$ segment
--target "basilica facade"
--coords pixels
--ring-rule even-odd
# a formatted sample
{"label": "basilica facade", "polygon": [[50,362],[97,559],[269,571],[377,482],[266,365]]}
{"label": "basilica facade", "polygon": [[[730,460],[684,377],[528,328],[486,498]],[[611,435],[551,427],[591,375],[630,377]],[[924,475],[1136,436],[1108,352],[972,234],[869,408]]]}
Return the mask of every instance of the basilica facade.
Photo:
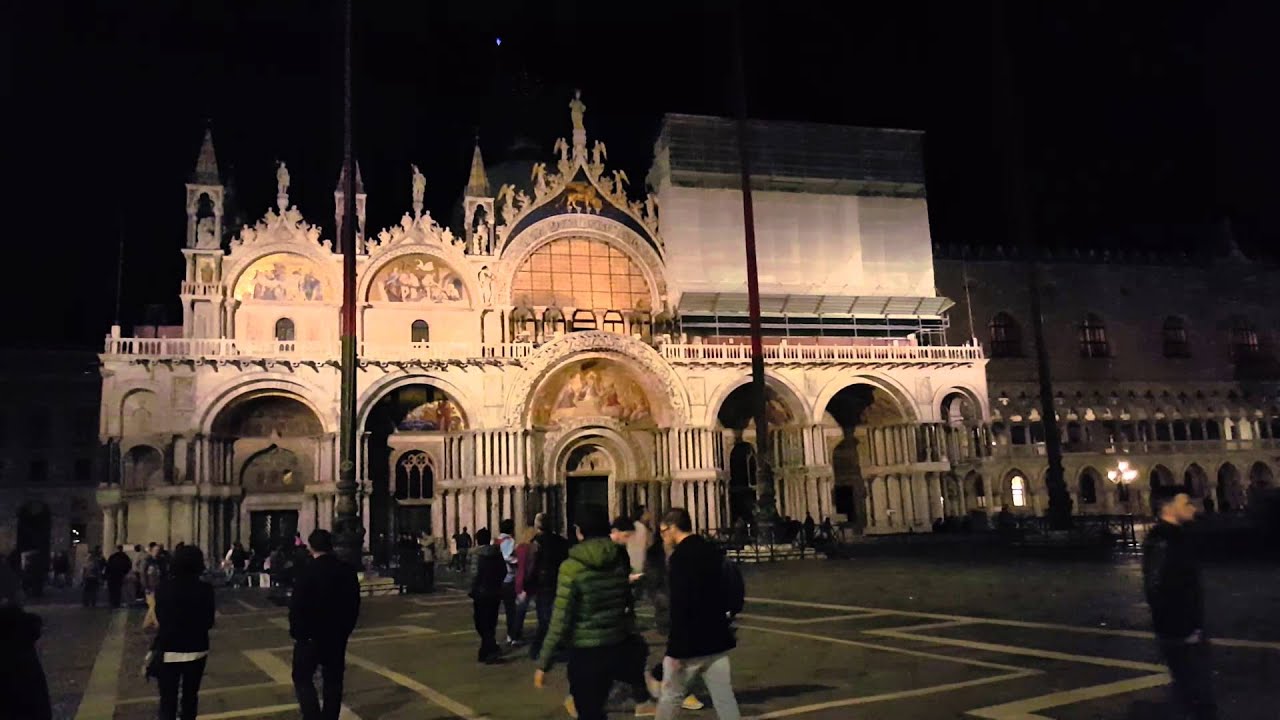
{"label": "basilica facade", "polygon": [[[689,508],[700,530],[722,529],[750,516],[756,496],[742,208],[733,122],[671,114],[664,121],[643,197],[622,171],[610,169],[604,139],[588,138],[585,105],[577,96],[569,103],[569,136],[554,141],[552,154],[513,173],[488,171],[476,147],[458,221],[442,224],[423,209],[423,176],[406,168],[413,201],[395,227],[366,232],[363,189],[357,184],[359,502],[370,550],[379,554],[400,531],[445,538],[512,518],[522,527],[543,511],[565,528],[583,503],[605,503],[613,514],[677,505]],[[1043,511],[1045,493],[1024,366],[1006,362],[996,400],[989,389],[988,357],[1002,327],[971,317],[1003,308],[948,261],[935,264],[926,207],[920,133],[786,123],[753,123],[754,191],[772,457],[780,515],[831,520],[866,534],[928,531],[937,519],[1009,507],[1027,513]],[[207,135],[188,189],[182,329],[170,337],[130,338],[113,328],[102,355],[101,433],[112,471],[97,493],[104,544],[189,541],[220,551],[235,539],[261,547],[332,523],[338,458],[342,257],[334,243],[291,202],[289,169],[280,164],[276,205],[252,226],[228,227],[212,136]],[[1270,416],[1229,395],[1225,381],[1193,411],[1106,393],[1063,399],[1064,430],[1078,434],[1096,478],[1087,513],[1140,508],[1140,488],[1117,500],[1102,479],[1122,444],[1147,474],[1139,438],[1172,453],[1177,440],[1205,440],[1196,451],[1224,454],[1230,439],[1249,445],[1241,473],[1270,468]],[[1211,431],[1201,419],[1214,407],[1236,419]],[[1209,458],[1199,461],[1206,477],[1222,471]],[[955,323],[958,298],[970,322]]]}

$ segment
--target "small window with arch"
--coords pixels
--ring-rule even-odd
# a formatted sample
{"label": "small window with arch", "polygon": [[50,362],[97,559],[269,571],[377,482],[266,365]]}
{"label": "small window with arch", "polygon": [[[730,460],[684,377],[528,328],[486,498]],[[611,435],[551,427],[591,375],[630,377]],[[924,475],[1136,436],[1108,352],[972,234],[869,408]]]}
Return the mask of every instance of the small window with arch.
{"label": "small window with arch", "polygon": [[280,318],[275,325],[275,339],[279,342],[292,342],[296,339],[294,322],[288,318]]}
{"label": "small window with arch", "polygon": [[619,334],[625,334],[625,324],[621,313],[616,310],[608,310],[603,317],[603,331]]}
{"label": "small window with arch", "polygon": [[572,317],[572,332],[596,330],[597,328],[596,316],[592,311],[585,309],[575,310]]}
{"label": "small window with arch", "polygon": [[429,325],[426,320],[418,319],[411,324],[411,343],[430,343],[430,330]]}

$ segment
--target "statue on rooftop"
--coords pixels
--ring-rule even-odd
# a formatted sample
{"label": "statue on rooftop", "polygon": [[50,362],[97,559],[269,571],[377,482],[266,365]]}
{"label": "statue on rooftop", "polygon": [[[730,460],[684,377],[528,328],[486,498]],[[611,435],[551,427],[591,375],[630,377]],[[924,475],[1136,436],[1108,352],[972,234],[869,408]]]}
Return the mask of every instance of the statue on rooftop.
{"label": "statue on rooftop", "polygon": [[277,176],[278,194],[282,196],[287,195],[290,183],[290,176],[285,163],[279,160],[276,176]]}
{"label": "statue on rooftop", "polygon": [[580,90],[575,90],[575,94],[573,99],[569,104],[572,124],[575,131],[585,131],[583,120],[584,114],[586,107],[580,98]]}
{"label": "statue on rooftop", "polygon": [[425,188],[425,178],[416,164],[412,164],[412,201],[415,206],[423,204]]}

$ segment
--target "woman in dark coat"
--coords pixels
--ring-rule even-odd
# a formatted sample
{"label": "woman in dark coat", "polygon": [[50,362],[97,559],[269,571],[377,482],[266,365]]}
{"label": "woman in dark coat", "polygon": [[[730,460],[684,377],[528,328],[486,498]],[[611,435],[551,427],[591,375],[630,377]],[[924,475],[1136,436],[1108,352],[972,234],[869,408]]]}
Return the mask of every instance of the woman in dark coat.
{"label": "woman in dark coat", "polygon": [[181,719],[195,720],[197,714],[198,694],[209,648],[209,631],[215,623],[214,588],[200,578],[204,570],[203,556],[198,547],[184,546],[175,550],[171,565],[171,576],[162,582],[156,592],[156,611],[159,627],[152,649],[152,655],[148,664],[159,680],[161,720],[175,720],[179,715],[178,694],[181,686]]}

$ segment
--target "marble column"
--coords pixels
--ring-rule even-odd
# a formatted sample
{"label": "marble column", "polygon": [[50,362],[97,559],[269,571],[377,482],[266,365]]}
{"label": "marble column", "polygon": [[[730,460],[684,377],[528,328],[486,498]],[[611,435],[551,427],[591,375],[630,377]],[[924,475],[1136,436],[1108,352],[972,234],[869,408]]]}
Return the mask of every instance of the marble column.
{"label": "marble column", "polygon": [[928,486],[929,503],[930,511],[930,521],[946,516],[948,512],[948,508],[943,501],[943,495],[941,479],[938,473],[927,473],[926,477]]}
{"label": "marble column", "polygon": [[107,506],[103,508],[103,534],[102,545],[104,554],[108,554],[113,551],[117,544],[117,518],[115,506]]}

